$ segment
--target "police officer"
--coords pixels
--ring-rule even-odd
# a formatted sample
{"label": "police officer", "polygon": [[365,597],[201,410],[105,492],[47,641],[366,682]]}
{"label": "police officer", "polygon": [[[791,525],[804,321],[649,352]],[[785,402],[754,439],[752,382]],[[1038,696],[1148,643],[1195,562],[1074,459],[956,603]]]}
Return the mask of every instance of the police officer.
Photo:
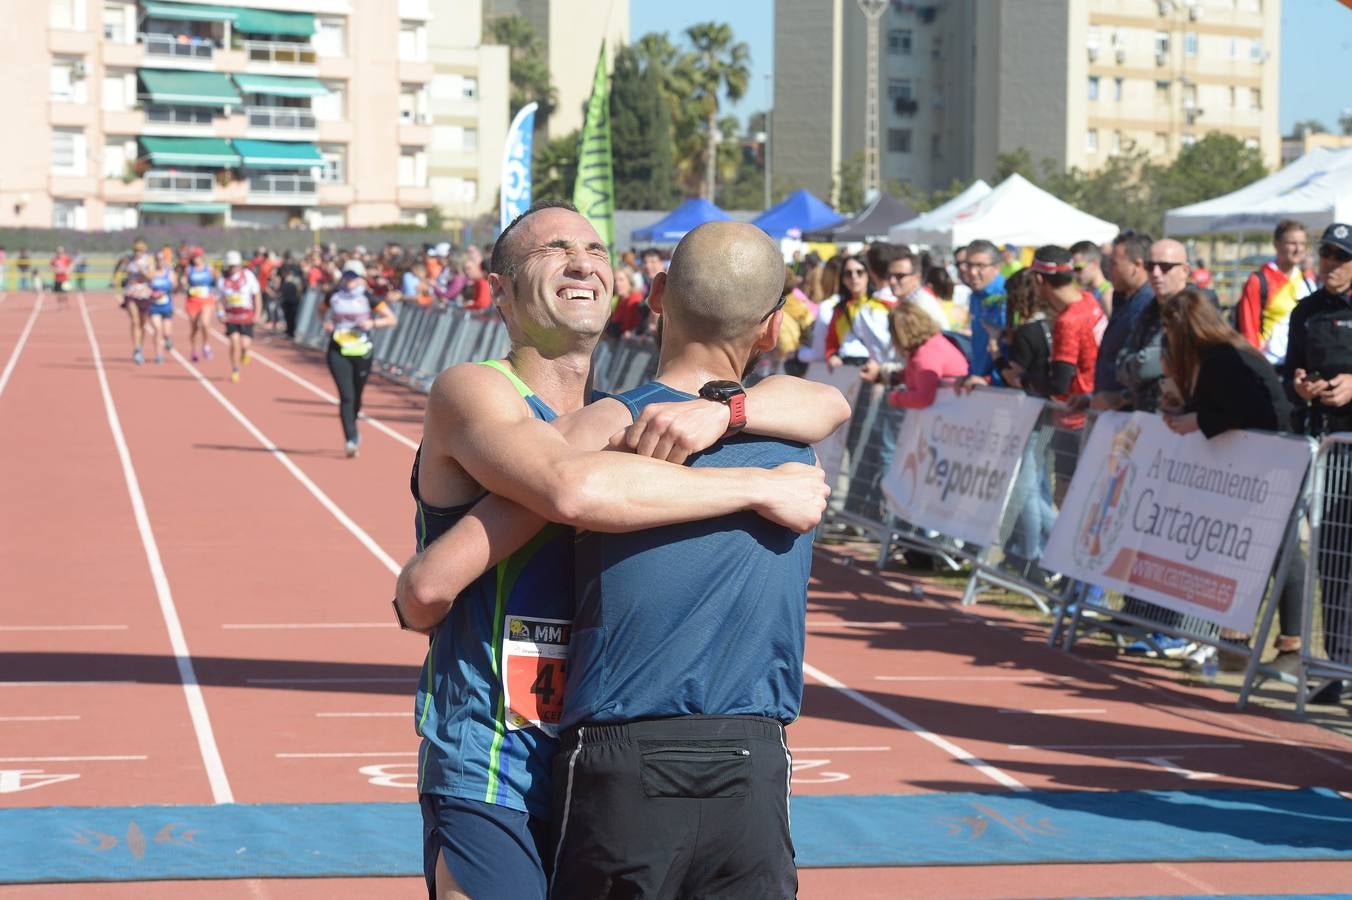
{"label": "police officer", "polygon": [[[1308,406],[1309,432],[1316,437],[1352,429],[1352,225],[1337,222],[1326,229],[1319,245],[1319,289],[1300,302],[1290,315],[1286,367],[1288,388]],[[1318,566],[1322,590],[1325,651],[1332,662],[1352,663],[1352,445],[1338,444],[1329,455]],[[1312,704],[1338,704],[1344,683],[1333,678],[1309,699]]]}

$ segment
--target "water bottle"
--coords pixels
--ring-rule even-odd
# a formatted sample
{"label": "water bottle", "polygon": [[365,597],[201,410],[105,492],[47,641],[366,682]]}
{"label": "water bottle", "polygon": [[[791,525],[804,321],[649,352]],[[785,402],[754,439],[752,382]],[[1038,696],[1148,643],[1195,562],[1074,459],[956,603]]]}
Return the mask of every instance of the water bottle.
{"label": "water bottle", "polygon": [[1209,651],[1204,658],[1201,669],[1202,680],[1210,684],[1215,684],[1219,669],[1218,660],[1218,652],[1213,648],[1208,648]]}

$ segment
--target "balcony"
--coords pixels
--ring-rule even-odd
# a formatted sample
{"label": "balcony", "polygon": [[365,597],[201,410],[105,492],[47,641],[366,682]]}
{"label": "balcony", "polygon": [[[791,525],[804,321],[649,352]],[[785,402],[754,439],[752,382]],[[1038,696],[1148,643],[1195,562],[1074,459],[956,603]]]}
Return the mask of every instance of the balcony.
{"label": "balcony", "polygon": [[313,67],[317,65],[318,56],[313,45],[307,42],[290,42],[246,39],[239,42],[248,64]]}
{"label": "balcony", "polygon": [[318,192],[318,179],[311,175],[290,173],[251,173],[248,177],[248,203],[274,205],[282,204],[315,204]]}
{"label": "balcony", "polygon": [[168,34],[138,33],[138,42],[144,46],[147,64],[162,65],[168,63],[184,63],[210,66],[216,47],[211,41],[201,38]]}
{"label": "balcony", "polygon": [[162,135],[211,133],[215,122],[214,112],[211,108],[155,105],[146,105],[143,112],[144,118],[143,133]]}
{"label": "balcony", "polygon": [[147,199],[172,199],[176,198],[207,199],[213,195],[215,182],[213,175],[207,172],[184,172],[173,170],[149,170],[144,177],[144,194]]}
{"label": "balcony", "polygon": [[244,111],[248,128],[288,132],[315,132],[317,128],[316,118],[312,110],[306,108],[290,107],[246,107]]}

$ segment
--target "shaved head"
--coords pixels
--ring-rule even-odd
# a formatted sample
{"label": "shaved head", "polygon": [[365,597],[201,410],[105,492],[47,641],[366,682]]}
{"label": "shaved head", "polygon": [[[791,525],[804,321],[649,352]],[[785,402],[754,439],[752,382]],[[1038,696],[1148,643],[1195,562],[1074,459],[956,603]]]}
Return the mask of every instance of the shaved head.
{"label": "shaved head", "polygon": [[721,342],[747,337],[775,306],[784,290],[784,262],[778,245],[761,229],[749,224],[721,221],[700,225],[685,236],[675,248],[667,274],[663,311],[690,339],[705,342]]}

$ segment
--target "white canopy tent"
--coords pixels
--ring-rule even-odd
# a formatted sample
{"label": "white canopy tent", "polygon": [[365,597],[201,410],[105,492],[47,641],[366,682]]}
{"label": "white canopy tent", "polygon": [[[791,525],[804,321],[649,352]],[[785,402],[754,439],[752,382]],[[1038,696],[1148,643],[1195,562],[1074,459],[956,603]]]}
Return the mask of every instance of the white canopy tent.
{"label": "white canopy tent", "polygon": [[895,244],[913,244],[922,242],[914,238],[916,234],[933,230],[951,222],[956,215],[991,192],[991,188],[984,180],[978,179],[955,197],[935,208],[915,218],[893,226],[888,231],[888,241]]}
{"label": "white canopy tent", "polygon": [[1334,222],[1352,222],[1352,148],[1334,149],[1316,148],[1277,172],[1227,195],[1167,211],[1164,232],[1170,236],[1271,231],[1282,218],[1300,221],[1315,235]]}
{"label": "white canopy tent", "polygon": [[1119,232],[1117,226],[1077,209],[1015,173],[977,201],[958,211],[951,221],[916,230],[908,242],[943,247],[963,246],[978,238],[988,240],[998,245],[1037,246],[1056,243],[1067,245],[1086,239],[1100,244],[1111,239]]}

